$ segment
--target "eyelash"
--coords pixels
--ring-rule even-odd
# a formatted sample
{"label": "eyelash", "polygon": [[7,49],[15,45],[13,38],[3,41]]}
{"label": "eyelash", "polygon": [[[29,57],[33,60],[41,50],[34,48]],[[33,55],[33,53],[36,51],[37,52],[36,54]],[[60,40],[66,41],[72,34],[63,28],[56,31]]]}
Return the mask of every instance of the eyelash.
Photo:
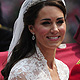
{"label": "eyelash", "polygon": [[[46,22],[41,23],[41,25],[51,25],[51,22],[46,21]],[[64,21],[63,20],[59,20],[59,21],[55,23],[60,24],[64,23]]]}
{"label": "eyelash", "polygon": [[57,22],[57,24],[61,24],[65,22],[62,20],[61,20]]}
{"label": "eyelash", "polygon": [[50,22],[43,22],[42,25],[46,25],[51,24]]}

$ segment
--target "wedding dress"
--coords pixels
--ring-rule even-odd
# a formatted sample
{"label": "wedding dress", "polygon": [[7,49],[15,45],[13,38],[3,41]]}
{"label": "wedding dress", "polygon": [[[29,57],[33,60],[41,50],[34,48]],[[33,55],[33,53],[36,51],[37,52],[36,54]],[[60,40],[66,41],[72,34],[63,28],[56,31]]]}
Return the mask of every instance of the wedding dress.
{"label": "wedding dress", "polygon": [[[47,61],[44,57],[42,53],[40,51],[38,47],[36,48],[37,52],[37,54],[35,51],[34,55],[33,55],[30,57],[29,58],[25,58],[16,63],[12,68],[9,75],[8,80],[52,80],[49,70],[48,71]],[[60,80],[68,80],[69,76],[69,70],[66,64],[65,64],[61,61],[57,59],[54,59],[57,67],[57,70]]]}

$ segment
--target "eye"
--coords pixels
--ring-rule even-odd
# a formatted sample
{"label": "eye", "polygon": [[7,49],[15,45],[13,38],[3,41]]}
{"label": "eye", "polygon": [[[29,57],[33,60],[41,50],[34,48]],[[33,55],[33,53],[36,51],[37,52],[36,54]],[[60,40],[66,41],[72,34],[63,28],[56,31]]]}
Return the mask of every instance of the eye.
{"label": "eye", "polygon": [[42,22],[41,24],[47,26],[45,25],[50,25],[51,23],[47,21],[46,22]]}
{"label": "eye", "polygon": [[65,22],[63,20],[59,20],[57,23],[57,24],[61,24]]}

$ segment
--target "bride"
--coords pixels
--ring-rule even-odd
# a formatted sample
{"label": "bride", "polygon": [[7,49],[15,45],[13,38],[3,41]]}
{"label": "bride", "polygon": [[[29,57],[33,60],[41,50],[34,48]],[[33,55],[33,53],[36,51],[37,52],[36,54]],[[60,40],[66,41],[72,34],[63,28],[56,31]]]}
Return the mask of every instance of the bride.
{"label": "bride", "polygon": [[64,38],[66,30],[66,21],[65,23],[66,15],[66,6],[64,0],[25,0],[20,10],[19,16],[18,17],[14,25],[14,30],[13,37],[12,41],[10,45],[9,52],[8,62],[5,67],[2,71],[3,77],[4,75],[4,80],[68,80],[69,76],[69,70],[66,64],[65,64],[61,61],[55,58],[56,50],[56,49],[62,42]]}

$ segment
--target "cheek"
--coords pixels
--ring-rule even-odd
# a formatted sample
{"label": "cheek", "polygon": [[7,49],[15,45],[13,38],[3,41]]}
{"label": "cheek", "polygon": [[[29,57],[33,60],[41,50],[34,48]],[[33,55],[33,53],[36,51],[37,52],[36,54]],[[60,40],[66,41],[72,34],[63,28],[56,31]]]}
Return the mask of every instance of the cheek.
{"label": "cheek", "polygon": [[66,26],[63,26],[59,28],[59,29],[61,33],[61,34],[65,35],[66,31]]}
{"label": "cheek", "polygon": [[45,36],[48,32],[49,30],[45,28],[39,28],[38,27],[37,32],[36,36],[37,34],[40,35]]}

